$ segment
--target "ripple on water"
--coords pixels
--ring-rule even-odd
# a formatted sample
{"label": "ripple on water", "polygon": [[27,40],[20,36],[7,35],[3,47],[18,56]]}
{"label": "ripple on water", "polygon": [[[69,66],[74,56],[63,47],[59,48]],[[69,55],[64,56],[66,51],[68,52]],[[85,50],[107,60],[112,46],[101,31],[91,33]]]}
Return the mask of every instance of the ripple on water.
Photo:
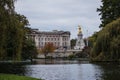
{"label": "ripple on water", "polygon": [[41,78],[47,80],[97,80],[95,79],[100,80],[99,78],[100,78],[102,72],[99,70],[99,67],[91,64],[61,64],[59,65],[30,65],[26,66],[28,72],[25,73],[27,74],[25,75],[34,77],[39,78]]}

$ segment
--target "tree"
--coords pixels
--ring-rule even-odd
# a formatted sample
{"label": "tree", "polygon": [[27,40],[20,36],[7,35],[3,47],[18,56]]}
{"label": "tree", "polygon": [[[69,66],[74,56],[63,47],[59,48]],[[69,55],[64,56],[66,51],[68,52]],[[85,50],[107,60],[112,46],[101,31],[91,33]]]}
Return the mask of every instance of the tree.
{"label": "tree", "polygon": [[92,48],[95,44],[96,42],[96,38],[97,40],[98,34],[100,32],[94,32],[94,34],[90,37],[88,39],[88,47]]}
{"label": "tree", "polygon": [[102,0],[101,3],[102,1],[102,6],[101,4],[100,8],[96,9],[98,10],[96,11],[101,13],[98,15],[101,15],[101,19],[100,17],[101,20],[101,23],[99,27],[105,27],[106,25],[107,24],[113,21],[114,20],[118,19],[120,16],[120,0]]}
{"label": "tree", "polygon": [[55,52],[53,51],[57,48],[52,44],[54,43],[49,43],[45,44],[45,45],[42,49],[41,47],[41,52],[44,53],[45,59],[48,54],[49,53]]}
{"label": "tree", "polygon": [[7,28],[7,32],[8,30],[6,37],[7,37],[6,42],[7,47],[6,45],[7,53],[8,56],[11,55],[10,58],[11,56],[13,60],[20,60],[22,56],[21,56],[23,44],[22,44],[24,41],[25,32],[24,29],[27,24],[28,26],[28,22],[26,18],[27,17],[22,16],[24,15],[16,14],[15,12],[14,16],[11,17],[11,21],[8,21],[11,23],[7,25],[9,25]]}
{"label": "tree", "polygon": [[0,0],[0,35],[1,33],[0,40],[0,59],[5,59],[5,57],[7,54],[6,50],[7,52],[6,48],[7,44],[6,46],[6,42],[7,36],[6,38],[7,34],[5,33],[9,32],[7,30],[10,23],[10,20],[11,16],[14,12],[14,6],[13,2],[15,1],[12,0]]}
{"label": "tree", "polygon": [[8,58],[9,57],[11,59],[16,60],[20,60],[21,58],[22,47],[25,33],[24,30],[25,26],[29,25],[28,24],[28,21],[25,16],[21,15],[16,13],[14,7],[15,9],[14,4],[14,2],[17,0],[0,0],[0,35],[1,33],[0,40],[0,60],[3,60]]}
{"label": "tree", "polygon": [[32,39],[28,38],[30,39],[25,39],[23,43],[23,45],[22,49],[23,47],[22,52],[22,58],[23,60],[30,59],[32,62],[32,59],[37,57],[38,54],[37,49],[35,45],[35,43]]}
{"label": "tree", "polygon": [[120,53],[119,55],[120,51],[120,18],[106,25],[97,35],[96,42],[94,44],[91,52],[92,54],[91,53],[92,60],[96,60],[94,61],[99,60],[99,61],[106,60],[114,60],[114,61],[118,60],[116,61],[120,60]]}
{"label": "tree", "polygon": [[25,33],[23,40],[22,50],[22,54],[21,55],[23,60],[30,59],[31,59],[32,62],[32,59],[37,57],[38,53],[38,50],[35,44],[35,41],[31,38],[26,36],[26,34],[30,34],[34,31],[29,27],[24,27],[24,35]]}
{"label": "tree", "polygon": [[72,39],[71,42],[71,47],[73,50],[76,44],[76,39]]}

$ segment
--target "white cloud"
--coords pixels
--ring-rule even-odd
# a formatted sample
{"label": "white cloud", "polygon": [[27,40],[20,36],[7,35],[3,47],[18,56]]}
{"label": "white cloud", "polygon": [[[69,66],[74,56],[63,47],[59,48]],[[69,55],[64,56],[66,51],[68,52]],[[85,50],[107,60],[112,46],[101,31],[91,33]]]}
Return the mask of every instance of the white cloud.
{"label": "white cloud", "polygon": [[[77,35],[77,28],[78,24],[82,25],[83,31],[85,37],[90,35],[94,33],[97,30],[99,30],[98,25],[99,27],[100,21],[98,16],[98,12],[97,14],[96,9],[101,5],[100,0],[18,0],[16,3],[16,11],[21,14],[25,15],[28,19],[30,23],[32,28],[39,28],[41,30],[52,30],[56,29],[63,30],[67,30],[71,31],[72,38],[75,38]],[[87,31],[88,29],[88,33]]]}

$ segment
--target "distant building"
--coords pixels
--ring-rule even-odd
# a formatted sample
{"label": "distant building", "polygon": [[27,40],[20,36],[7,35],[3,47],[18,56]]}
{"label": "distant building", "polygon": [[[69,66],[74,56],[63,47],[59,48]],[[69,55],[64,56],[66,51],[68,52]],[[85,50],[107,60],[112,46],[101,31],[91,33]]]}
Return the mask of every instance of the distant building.
{"label": "distant building", "polygon": [[57,49],[62,49],[67,48],[65,49],[70,49],[70,32],[68,31],[62,31],[54,30],[50,32],[47,32],[43,31],[45,32],[40,31],[37,29],[33,29],[32,33],[31,34],[27,34],[27,38],[30,38],[34,40],[35,42],[36,47],[39,49],[45,46],[45,44],[49,43],[53,43],[54,45],[54,47],[55,45]]}

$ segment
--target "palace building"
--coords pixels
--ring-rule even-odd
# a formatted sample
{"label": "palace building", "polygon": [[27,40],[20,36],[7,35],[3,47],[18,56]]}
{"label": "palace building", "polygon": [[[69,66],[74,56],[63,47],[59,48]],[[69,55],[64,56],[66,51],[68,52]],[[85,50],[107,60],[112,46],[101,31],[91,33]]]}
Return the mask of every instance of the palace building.
{"label": "palace building", "polygon": [[67,48],[65,49],[70,49],[70,32],[68,31],[62,31],[54,30],[50,32],[40,31],[37,29],[33,29],[32,33],[31,34],[27,34],[27,38],[30,38],[35,41],[35,44],[38,49],[39,49],[45,46],[45,44],[49,43],[53,43],[54,45],[54,47],[55,45],[57,49],[62,49]]}

